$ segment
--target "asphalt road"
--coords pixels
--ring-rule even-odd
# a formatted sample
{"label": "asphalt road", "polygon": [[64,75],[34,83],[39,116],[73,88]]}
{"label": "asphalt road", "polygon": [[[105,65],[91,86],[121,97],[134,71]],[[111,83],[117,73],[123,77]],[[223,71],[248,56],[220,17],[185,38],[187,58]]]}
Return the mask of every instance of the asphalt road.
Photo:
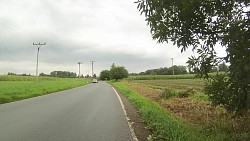
{"label": "asphalt road", "polygon": [[133,141],[131,133],[125,116],[120,103],[115,93],[109,84],[105,82],[98,82],[100,83],[91,84],[81,87],[51,94],[6,104],[0,105],[0,140],[3,141]]}

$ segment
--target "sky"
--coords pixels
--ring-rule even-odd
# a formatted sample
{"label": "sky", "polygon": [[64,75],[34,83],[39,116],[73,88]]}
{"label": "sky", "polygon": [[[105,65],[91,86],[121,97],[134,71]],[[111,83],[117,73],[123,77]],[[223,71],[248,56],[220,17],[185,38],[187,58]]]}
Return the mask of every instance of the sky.
{"label": "sky", "polygon": [[42,72],[48,74],[53,71],[60,70],[74,72],[78,73],[79,69],[78,62],[82,62],[81,69],[81,74],[86,75],[91,73],[91,61],[94,61],[94,73],[98,75],[103,70],[109,70],[113,62],[118,66],[124,66],[130,73],[134,72],[136,73],[156,68],[165,67],[171,67],[172,63],[171,58],[174,58],[174,65],[182,65],[187,66],[186,62],[189,56],[193,55],[193,52],[189,50],[181,54],[181,50],[172,44],[172,42],[160,44],[153,40],[150,33],[150,29],[145,20],[145,16],[141,15],[137,8],[136,0],[21,0],[0,0],[0,75],[10,72],[20,74],[24,73],[34,75],[36,74],[36,67],[37,47],[32,43],[42,43],[46,42],[46,45],[41,46],[39,54],[39,73]]}

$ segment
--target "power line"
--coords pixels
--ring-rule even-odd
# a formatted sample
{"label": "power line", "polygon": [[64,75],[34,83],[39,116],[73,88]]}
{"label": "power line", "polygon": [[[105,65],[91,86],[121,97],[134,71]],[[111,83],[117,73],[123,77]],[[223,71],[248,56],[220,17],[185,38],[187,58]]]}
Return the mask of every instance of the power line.
{"label": "power line", "polygon": [[93,63],[96,61],[90,61],[92,65],[92,79],[93,77]]}
{"label": "power line", "polygon": [[172,59],[172,64],[173,74],[174,76],[174,69],[173,62],[174,58],[170,58]]}
{"label": "power line", "polygon": [[79,79],[80,77],[80,64],[82,64],[82,62],[78,62],[79,66]]}
{"label": "power line", "polygon": [[33,45],[37,46],[38,49],[37,54],[37,59],[36,72],[36,77],[38,82],[38,59],[40,47],[43,45],[46,45],[46,43],[42,43],[42,45],[39,41],[39,43],[34,43],[33,41]]}

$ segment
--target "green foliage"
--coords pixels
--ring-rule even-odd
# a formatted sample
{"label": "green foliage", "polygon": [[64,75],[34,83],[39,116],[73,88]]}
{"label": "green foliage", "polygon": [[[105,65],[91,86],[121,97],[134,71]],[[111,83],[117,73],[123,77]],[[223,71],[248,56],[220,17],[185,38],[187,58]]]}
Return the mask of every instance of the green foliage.
{"label": "green foliage", "polygon": [[51,78],[52,77],[67,78],[76,78],[77,76],[77,74],[73,72],[65,71],[54,71],[50,73]]}
{"label": "green foliage", "polygon": [[160,98],[167,99],[168,99],[177,95],[176,91],[175,91],[172,89],[165,88],[162,92],[161,94],[160,92]]}
{"label": "green foliage", "polygon": [[51,76],[47,74],[46,74],[42,72],[42,73],[39,74],[39,76]]}
{"label": "green foliage", "polygon": [[30,80],[29,82],[29,77],[27,77],[28,79],[24,81],[19,79],[14,81],[0,81],[0,104],[19,100],[33,97],[48,94],[54,92],[60,91],[76,87],[86,85],[88,80],[84,79],[54,79],[38,81],[39,82]]}
{"label": "green foliage", "polygon": [[[192,56],[188,59],[189,67],[193,69],[198,76],[206,78],[210,78],[208,74],[214,66],[216,66],[223,61],[230,64],[229,68],[228,81],[230,89],[234,92],[230,98],[226,97],[226,95],[222,98],[217,100],[226,99],[230,101],[226,102],[237,108],[231,108],[238,111],[249,109],[250,97],[249,90],[250,92],[250,50],[249,46],[250,42],[249,19],[250,7],[249,9],[250,1],[248,0],[236,0],[232,1],[224,0],[217,0],[213,1],[209,0],[150,0],[137,0],[138,8],[142,14],[145,14],[146,20],[151,29],[152,37],[160,42],[166,42],[171,41],[179,47],[183,53],[188,47],[192,47],[193,50],[197,52],[198,57]],[[217,56],[214,47],[219,44],[224,47],[227,53],[227,56],[221,58]],[[224,102],[216,102],[219,103],[226,103]]]}
{"label": "green foliage", "polygon": [[219,71],[228,72],[228,68],[229,69],[227,65],[226,65],[224,61],[223,63],[219,64],[218,69],[219,67]]}
{"label": "green foliage", "polygon": [[100,72],[100,74],[99,79],[102,80],[110,80],[110,71],[108,70],[104,70]]}
{"label": "green foliage", "polygon": [[147,70],[144,72],[139,73],[139,75],[172,75],[173,73],[173,68],[174,70],[174,74],[176,75],[183,74],[187,74],[187,71],[185,66],[178,66],[174,65],[174,66],[169,68],[165,67],[163,68],[153,69]]}
{"label": "green foliage", "polygon": [[126,78],[128,77],[128,71],[124,68],[126,67],[120,66],[115,66],[114,63],[111,67],[110,72],[110,79],[115,79],[116,80]]}
{"label": "green foliage", "polygon": [[174,89],[166,88],[160,93],[160,98],[164,99],[168,99],[174,97],[185,98],[195,94],[195,91],[193,89],[189,89],[180,91]]}
{"label": "green foliage", "polygon": [[224,74],[217,74],[216,76],[211,78],[206,84],[205,89],[207,95],[208,93],[209,98],[215,106],[216,105],[223,105],[226,109],[230,111],[235,111],[238,115],[242,114],[249,108],[250,104],[249,97],[245,94],[249,94],[249,91],[245,91],[244,86],[245,85],[238,85],[238,83],[232,83],[232,80],[229,79],[231,79],[228,75]]}
{"label": "green foliage", "polygon": [[192,89],[186,89],[188,90],[178,92],[177,97],[183,98],[188,97],[195,94],[195,93],[194,89],[190,88]]}

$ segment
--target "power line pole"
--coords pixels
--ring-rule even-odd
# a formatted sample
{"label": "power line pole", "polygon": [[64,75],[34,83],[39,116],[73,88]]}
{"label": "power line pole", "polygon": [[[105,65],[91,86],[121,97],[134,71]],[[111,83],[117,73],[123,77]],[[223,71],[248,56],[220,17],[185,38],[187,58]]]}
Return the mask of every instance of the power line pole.
{"label": "power line pole", "polygon": [[172,59],[172,64],[173,74],[174,76],[174,69],[173,62],[174,58],[170,58]]}
{"label": "power line pole", "polygon": [[93,63],[96,61],[90,61],[92,64],[92,79],[93,77]]}
{"label": "power line pole", "polygon": [[78,62],[79,66],[79,79],[80,77],[80,64],[82,64],[82,62]]}
{"label": "power line pole", "polygon": [[37,54],[37,59],[36,72],[36,78],[38,82],[38,59],[40,47],[43,45],[46,45],[46,43],[42,43],[42,45],[39,41],[39,43],[34,43],[33,41],[33,45],[37,46],[38,49]]}

